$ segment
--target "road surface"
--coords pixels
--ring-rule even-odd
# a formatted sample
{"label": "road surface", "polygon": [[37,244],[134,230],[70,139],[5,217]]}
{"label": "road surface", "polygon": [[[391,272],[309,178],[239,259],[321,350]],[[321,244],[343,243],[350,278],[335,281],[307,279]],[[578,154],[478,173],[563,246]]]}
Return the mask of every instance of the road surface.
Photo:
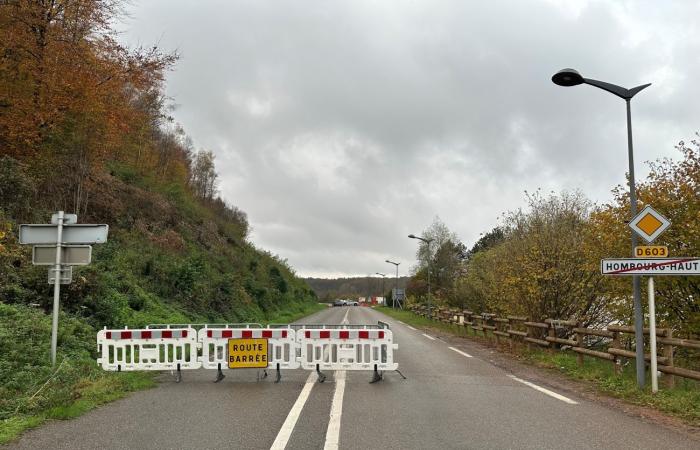
{"label": "road surface", "polygon": [[134,448],[173,449],[276,448],[299,449],[560,449],[700,449],[700,442],[687,436],[578,397],[570,392],[559,392],[517,377],[469,353],[471,344],[467,341],[458,348],[368,308],[344,307],[325,310],[304,319],[304,323],[365,324],[383,320],[390,324],[399,347],[397,359],[406,379],[389,372],[381,383],[369,384],[371,374],[367,372],[330,372],[325,383],[317,384],[315,374],[300,370],[284,371],[281,383],[275,384],[272,377],[257,381],[257,370],[226,371],[226,380],[214,385],[215,371],[183,371],[183,382],[177,385],[168,373],[157,388],[137,393],[70,421],[55,421],[30,432],[8,447],[15,449],[117,449]]}

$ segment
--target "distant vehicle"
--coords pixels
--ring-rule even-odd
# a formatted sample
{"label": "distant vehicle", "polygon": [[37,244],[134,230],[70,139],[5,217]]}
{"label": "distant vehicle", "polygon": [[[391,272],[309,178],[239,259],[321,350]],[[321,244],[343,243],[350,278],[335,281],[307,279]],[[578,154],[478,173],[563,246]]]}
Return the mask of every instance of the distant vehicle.
{"label": "distant vehicle", "polygon": [[345,303],[347,304],[345,305],[352,306],[359,306],[359,302],[357,301],[349,301]]}
{"label": "distant vehicle", "polygon": [[336,306],[346,306],[347,304],[345,300],[335,300],[333,304],[334,308]]}

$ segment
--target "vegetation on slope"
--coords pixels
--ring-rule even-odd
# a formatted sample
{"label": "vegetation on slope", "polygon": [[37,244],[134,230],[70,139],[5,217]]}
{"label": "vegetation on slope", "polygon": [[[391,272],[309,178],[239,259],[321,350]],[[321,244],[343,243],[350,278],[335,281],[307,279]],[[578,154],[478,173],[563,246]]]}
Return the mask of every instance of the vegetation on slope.
{"label": "vegetation on slope", "polygon": [[[148,375],[107,374],[95,368],[95,331],[104,326],[141,326],[152,323],[279,321],[293,319],[317,308],[315,293],[280,258],[256,248],[247,241],[248,225],[246,214],[218,196],[214,152],[196,148],[181,126],[173,122],[163,84],[166,72],[173,67],[179,56],[154,47],[128,48],[119,43],[113,26],[121,11],[120,1],[82,0],[40,2],[22,0],[0,3],[0,442],[49,417],[69,417],[131,390],[153,384]],[[62,289],[57,368],[48,365],[51,296],[46,267],[31,266],[31,249],[17,244],[19,223],[47,223],[52,212],[78,213],[79,223],[106,223],[111,227],[107,244],[94,246],[92,265],[74,269],[73,282]]]}

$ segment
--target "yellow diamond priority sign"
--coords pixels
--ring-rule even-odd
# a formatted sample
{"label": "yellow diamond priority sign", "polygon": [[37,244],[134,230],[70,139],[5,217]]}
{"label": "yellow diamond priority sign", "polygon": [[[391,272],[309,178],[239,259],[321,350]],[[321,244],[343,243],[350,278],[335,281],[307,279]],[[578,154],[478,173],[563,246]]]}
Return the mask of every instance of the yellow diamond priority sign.
{"label": "yellow diamond priority sign", "polygon": [[647,206],[628,223],[630,228],[649,243],[651,243],[664,231],[671,225],[671,222],[651,207],[651,206]]}

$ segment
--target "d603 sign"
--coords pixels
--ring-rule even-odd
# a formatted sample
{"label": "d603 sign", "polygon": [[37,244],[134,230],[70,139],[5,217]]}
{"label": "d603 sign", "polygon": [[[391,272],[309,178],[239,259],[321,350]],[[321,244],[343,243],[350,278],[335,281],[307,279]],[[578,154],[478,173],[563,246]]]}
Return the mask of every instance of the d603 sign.
{"label": "d603 sign", "polygon": [[636,246],[635,249],[635,257],[640,258],[666,258],[669,254],[667,246]]}

